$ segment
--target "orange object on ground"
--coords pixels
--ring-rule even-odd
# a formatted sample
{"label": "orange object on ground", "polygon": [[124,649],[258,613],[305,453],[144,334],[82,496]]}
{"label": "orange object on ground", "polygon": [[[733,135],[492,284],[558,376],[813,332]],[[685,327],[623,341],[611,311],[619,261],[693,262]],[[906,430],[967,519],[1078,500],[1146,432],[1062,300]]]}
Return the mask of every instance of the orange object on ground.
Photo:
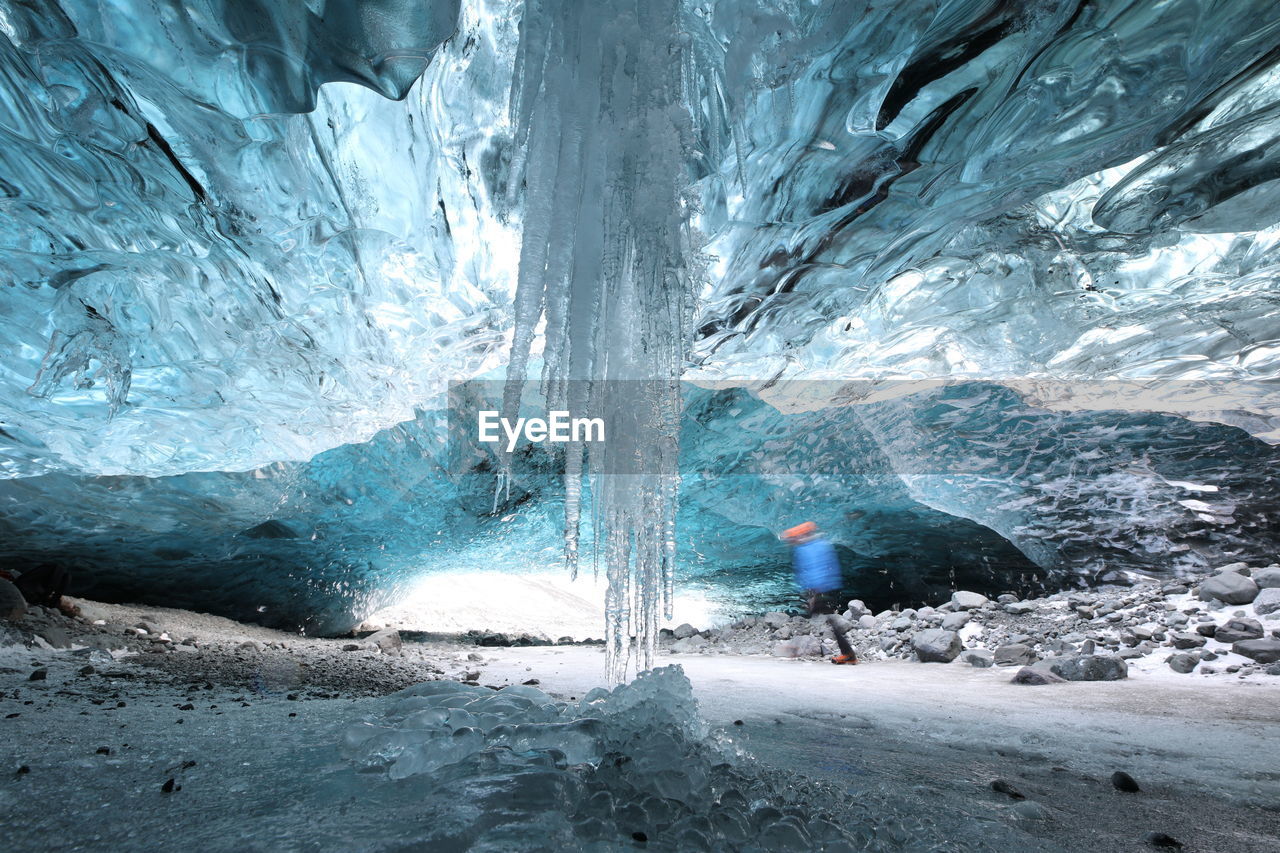
{"label": "orange object on ground", "polygon": [[817,524],[811,521],[807,521],[786,530],[781,535],[784,540],[788,539],[799,538],[817,531]]}
{"label": "orange object on ground", "polygon": [[833,664],[850,664],[855,665],[859,663],[858,659],[856,657],[843,654],[834,656],[830,659]]}

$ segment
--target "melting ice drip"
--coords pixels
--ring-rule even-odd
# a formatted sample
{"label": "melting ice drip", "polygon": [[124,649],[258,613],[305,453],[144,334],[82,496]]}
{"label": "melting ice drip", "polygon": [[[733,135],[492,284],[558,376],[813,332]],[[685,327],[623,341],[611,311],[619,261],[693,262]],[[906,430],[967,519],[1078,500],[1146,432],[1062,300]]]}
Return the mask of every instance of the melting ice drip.
{"label": "melting ice drip", "polygon": [[511,102],[517,152],[510,175],[509,195],[514,196],[524,182],[524,224],[516,302],[516,321],[503,414],[515,417],[537,324],[546,318],[542,385],[548,406],[604,418],[607,440],[586,450],[579,444],[568,444],[565,459],[565,554],[572,573],[577,574],[584,454],[591,480],[597,543],[603,543],[608,585],[606,600],[606,670],[613,683],[625,679],[633,634],[638,646],[637,668],[651,669],[661,608],[670,619],[674,560],[680,375],[692,309],[692,264],[698,257],[688,219],[696,207],[687,170],[692,133],[688,94],[691,62],[681,26],[681,0],[530,0],[524,11]]}

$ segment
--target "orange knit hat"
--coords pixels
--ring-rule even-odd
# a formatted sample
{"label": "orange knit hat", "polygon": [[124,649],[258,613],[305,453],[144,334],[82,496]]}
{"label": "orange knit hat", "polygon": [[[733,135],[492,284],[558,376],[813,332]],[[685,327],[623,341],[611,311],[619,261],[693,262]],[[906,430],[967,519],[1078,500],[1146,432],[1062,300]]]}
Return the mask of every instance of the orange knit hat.
{"label": "orange knit hat", "polygon": [[799,538],[817,532],[817,524],[811,521],[807,521],[786,530],[781,534],[781,538],[785,540]]}

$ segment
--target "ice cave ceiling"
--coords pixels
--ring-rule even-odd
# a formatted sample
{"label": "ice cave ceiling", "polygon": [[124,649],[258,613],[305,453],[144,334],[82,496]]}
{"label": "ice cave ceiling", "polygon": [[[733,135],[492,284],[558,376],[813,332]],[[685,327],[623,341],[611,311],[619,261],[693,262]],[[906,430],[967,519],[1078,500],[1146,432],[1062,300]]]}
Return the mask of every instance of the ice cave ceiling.
{"label": "ice cave ceiling", "polygon": [[[771,532],[803,516],[819,520],[842,548],[852,588],[884,602],[925,598],[956,582],[1000,590],[1129,570],[1161,572],[1277,553],[1280,325],[1280,6],[1265,0],[724,0],[682,5],[692,120],[688,158],[706,267],[689,363],[681,439],[680,578],[734,596],[784,596],[787,567]],[[494,564],[556,566],[562,486],[545,454],[524,454],[510,496],[494,511],[492,474],[448,465],[442,423],[448,382],[502,375],[510,344],[525,195],[508,180],[525,153],[509,111],[524,4],[507,0],[0,0],[0,557],[10,562],[68,561],[85,593],[162,600],[338,631],[421,571]]]}

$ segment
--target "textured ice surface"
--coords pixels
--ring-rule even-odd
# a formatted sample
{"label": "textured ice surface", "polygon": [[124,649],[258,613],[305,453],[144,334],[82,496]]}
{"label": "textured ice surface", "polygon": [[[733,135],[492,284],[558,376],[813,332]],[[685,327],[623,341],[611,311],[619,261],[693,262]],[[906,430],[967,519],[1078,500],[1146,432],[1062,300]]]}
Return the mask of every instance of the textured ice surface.
{"label": "textured ice surface", "polygon": [[[381,712],[347,728],[340,748],[357,769],[412,786],[424,802],[443,803],[446,813],[420,842],[436,846],[492,851],[527,846],[532,836],[550,849],[611,850],[642,841],[649,850],[818,850],[827,851],[929,849],[937,841],[926,822],[916,822],[905,814],[881,814],[875,822],[843,825],[830,813],[843,811],[830,792],[797,777],[765,771],[722,734],[712,734],[698,717],[690,683],[677,665],[644,673],[632,682],[609,691],[597,687],[577,702],[557,702],[532,686],[510,686],[497,690],[454,682],[427,682],[383,699]],[[982,842],[954,839],[947,849],[983,849]]]}

